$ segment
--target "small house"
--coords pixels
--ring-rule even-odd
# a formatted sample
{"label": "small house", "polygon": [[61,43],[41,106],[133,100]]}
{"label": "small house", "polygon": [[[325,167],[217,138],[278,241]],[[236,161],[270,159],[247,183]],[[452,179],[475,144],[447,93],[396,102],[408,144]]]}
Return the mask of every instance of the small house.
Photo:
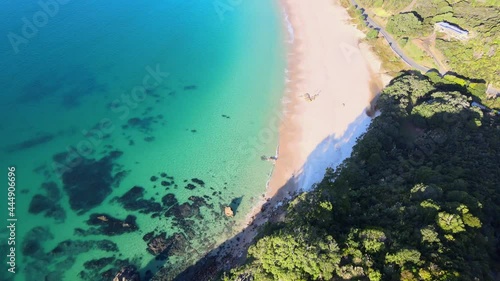
{"label": "small house", "polygon": [[468,39],[469,33],[468,31],[461,28],[460,27],[447,22],[442,21],[444,22],[438,22],[435,24],[435,28],[437,31],[445,33],[450,36],[460,40],[464,40]]}

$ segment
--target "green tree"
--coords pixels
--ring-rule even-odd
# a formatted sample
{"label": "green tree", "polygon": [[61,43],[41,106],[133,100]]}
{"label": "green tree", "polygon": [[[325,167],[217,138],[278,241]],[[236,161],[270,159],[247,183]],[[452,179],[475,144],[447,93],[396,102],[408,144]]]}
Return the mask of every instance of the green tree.
{"label": "green tree", "polygon": [[464,223],[470,227],[476,228],[480,228],[481,226],[481,221],[476,217],[469,212],[469,208],[468,207],[464,205],[461,205],[456,209],[462,213],[462,219]]}
{"label": "green tree", "polygon": [[371,30],[367,32],[366,36],[367,40],[368,38],[369,40],[378,38],[379,32],[378,30],[374,29],[369,29]]}
{"label": "green tree", "polygon": [[416,250],[404,249],[399,251],[394,254],[386,254],[386,263],[394,263],[400,266],[401,267],[407,263],[410,262],[416,264],[420,262],[421,253]]}
{"label": "green tree", "polygon": [[420,230],[422,237],[422,242],[435,243],[439,243],[440,241],[439,237],[438,239],[438,234],[432,226],[427,226],[429,227],[423,228]]}
{"label": "green tree", "polygon": [[445,212],[440,212],[439,214],[438,212],[437,222],[438,224],[443,230],[452,232],[453,233],[457,233],[465,231],[464,223],[460,217],[460,216],[456,214],[452,214]]}
{"label": "green tree", "polygon": [[379,271],[371,269],[368,274],[368,277],[370,281],[381,281],[382,279],[382,275]]}
{"label": "green tree", "polygon": [[359,233],[359,237],[362,241],[363,246],[367,252],[372,253],[376,253],[380,251],[384,245],[384,241],[386,240],[386,237],[383,231],[372,229],[367,229],[365,230],[364,230]]}
{"label": "green tree", "polygon": [[414,13],[401,13],[403,14],[398,14],[391,17],[388,22],[386,27],[388,32],[398,37],[403,36],[410,37],[414,36],[419,35],[422,29],[422,22],[418,16]]}
{"label": "green tree", "polygon": [[[449,81],[437,75],[424,76],[413,72],[405,72],[395,79],[382,91],[378,104],[382,115],[374,119],[366,133],[354,147],[351,157],[334,170],[328,169],[323,181],[312,191],[301,195],[289,203],[285,219],[252,246],[247,264],[231,272],[230,280],[333,280],[328,277],[351,280],[402,280],[445,281],[478,280],[492,281],[491,274],[500,262],[497,247],[500,219],[500,207],[498,151],[500,151],[500,119],[492,114],[485,114],[470,105],[468,86],[458,81]],[[483,125],[478,127],[473,123],[477,118]]]}
{"label": "green tree", "polygon": [[293,236],[288,234],[265,237],[257,242],[257,244],[249,248],[249,255],[255,258],[254,264],[275,280],[286,280],[331,279],[336,267],[339,263],[341,258],[338,245],[331,236],[321,239],[315,242],[307,239],[297,239]]}

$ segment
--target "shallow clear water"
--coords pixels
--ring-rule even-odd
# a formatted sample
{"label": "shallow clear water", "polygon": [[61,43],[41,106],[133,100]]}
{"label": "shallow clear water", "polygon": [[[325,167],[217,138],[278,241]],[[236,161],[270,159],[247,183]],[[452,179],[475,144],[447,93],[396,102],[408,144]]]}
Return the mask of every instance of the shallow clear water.
{"label": "shallow clear water", "polygon": [[[148,270],[155,271],[159,265],[169,266],[174,274],[234,232],[253,204],[262,196],[272,165],[260,159],[260,155],[274,155],[277,139],[277,121],[284,81],[284,39],[279,11],[275,3],[263,0],[245,1],[233,6],[231,1],[170,0],[166,1],[70,1],[50,7],[53,13],[44,20],[41,7],[34,1],[21,0],[4,3],[0,13],[0,34],[6,34],[0,48],[1,82],[0,117],[0,158],[6,176],[8,166],[16,166],[16,274],[10,274],[4,265],[0,274],[5,280],[72,280],[106,280],[102,273],[116,271],[123,264],[135,264],[143,274]],[[160,261],[146,251],[151,237],[142,238],[151,231],[154,238],[164,232],[173,244]],[[9,232],[0,230],[0,248],[6,252]],[[230,204],[235,211],[235,218],[225,218],[223,208]],[[39,27],[23,29],[23,16],[33,24],[33,15]],[[177,204],[162,198],[170,193],[175,196]],[[5,222],[7,207],[5,202],[0,214]],[[136,192],[121,200],[116,200],[131,190]],[[110,257],[92,265],[89,260]],[[90,219],[92,214],[105,215],[100,219]],[[135,231],[133,217],[123,223],[128,215],[135,216]],[[121,220],[113,225],[111,217]]]}

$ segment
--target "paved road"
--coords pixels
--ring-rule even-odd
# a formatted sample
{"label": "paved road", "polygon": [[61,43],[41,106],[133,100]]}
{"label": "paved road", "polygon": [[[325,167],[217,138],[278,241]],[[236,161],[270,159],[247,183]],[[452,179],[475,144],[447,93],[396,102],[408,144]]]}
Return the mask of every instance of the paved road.
{"label": "paved road", "polygon": [[362,11],[365,18],[365,24],[369,27],[378,30],[381,35],[386,39],[394,53],[400,57],[406,64],[413,68],[425,73],[431,69],[426,67],[419,64],[405,54],[391,35],[388,33],[364,12],[364,9],[354,0],[350,0],[351,4],[358,9]]}

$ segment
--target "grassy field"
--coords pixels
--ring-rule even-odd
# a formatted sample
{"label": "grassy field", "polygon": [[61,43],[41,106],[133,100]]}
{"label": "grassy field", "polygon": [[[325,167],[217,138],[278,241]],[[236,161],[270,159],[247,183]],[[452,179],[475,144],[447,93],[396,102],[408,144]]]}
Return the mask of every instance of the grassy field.
{"label": "grassy field", "polygon": [[379,38],[371,40],[365,40],[372,48],[372,49],[381,60],[382,62],[382,68],[388,73],[394,75],[402,70],[409,68],[392,50],[384,38]]}
{"label": "grassy field", "polygon": [[416,44],[415,44],[413,40],[410,40],[404,47],[403,49],[406,54],[412,58],[418,63],[425,66],[430,68],[434,68],[438,69],[438,67],[433,58],[426,52]]}
{"label": "grassy field", "polygon": [[388,18],[392,15],[384,9],[380,7],[376,7],[378,8],[373,8],[372,11],[374,14],[375,15],[382,18]]}

